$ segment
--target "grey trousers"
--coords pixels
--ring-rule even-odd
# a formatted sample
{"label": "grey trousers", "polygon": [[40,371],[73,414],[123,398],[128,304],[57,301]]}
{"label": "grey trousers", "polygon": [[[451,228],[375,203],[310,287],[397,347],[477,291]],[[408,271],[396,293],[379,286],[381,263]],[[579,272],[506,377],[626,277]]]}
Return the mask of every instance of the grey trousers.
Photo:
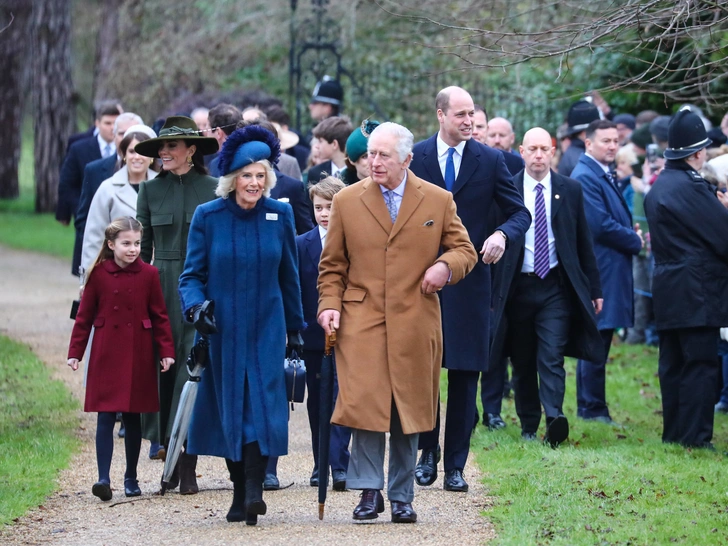
{"label": "grey trousers", "polygon": [[[396,407],[393,400],[390,425],[388,483],[387,496],[390,501],[411,503],[414,498],[414,474],[416,465],[419,434],[404,434]],[[347,487],[351,489],[371,489],[382,490],[384,486],[385,433],[356,429],[352,429],[352,444],[347,476]]]}

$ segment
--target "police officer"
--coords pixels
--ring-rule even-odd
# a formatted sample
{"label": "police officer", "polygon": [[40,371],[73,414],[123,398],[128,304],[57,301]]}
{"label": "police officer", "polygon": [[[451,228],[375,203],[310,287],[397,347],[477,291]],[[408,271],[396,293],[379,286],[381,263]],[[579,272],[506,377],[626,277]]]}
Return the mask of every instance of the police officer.
{"label": "police officer", "polygon": [[701,119],[687,108],[682,108],[674,117],[668,128],[668,147],[665,151],[666,165],[645,199],[645,209],[650,231],[655,264],[652,288],[655,318],[660,340],[659,351],[659,374],[663,408],[663,441],[686,446],[712,448],[714,408],[722,378],[717,355],[720,327],[728,324],[728,197],[720,192],[716,194],[698,172],[706,160],[706,147],[711,144]]}

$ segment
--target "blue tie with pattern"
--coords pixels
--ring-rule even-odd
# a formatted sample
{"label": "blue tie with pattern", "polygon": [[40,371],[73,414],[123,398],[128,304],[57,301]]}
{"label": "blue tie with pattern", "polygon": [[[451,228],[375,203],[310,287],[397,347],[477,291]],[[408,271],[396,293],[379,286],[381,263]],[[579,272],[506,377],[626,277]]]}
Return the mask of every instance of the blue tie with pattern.
{"label": "blue tie with pattern", "polygon": [[451,192],[455,181],[455,172],[453,156],[456,149],[452,147],[448,149],[448,156],[446,161],[445,174],[444,178],[446,189]]}
{"label": "blue tie with pattern", "polygon": [[394,194],[394,190],[385,190],[385,201],[393,224],[396,222],[397,214],[398,213],[395,201]]}
{"label": "blue tie with pattern", "polygon": [[546,277],[549,272],[550,267],[548,245],[548,230],[545,205],[545,200],[543,194],[544,186],[540,183],[536,185],[534,231],[534,273],[542,279]]}

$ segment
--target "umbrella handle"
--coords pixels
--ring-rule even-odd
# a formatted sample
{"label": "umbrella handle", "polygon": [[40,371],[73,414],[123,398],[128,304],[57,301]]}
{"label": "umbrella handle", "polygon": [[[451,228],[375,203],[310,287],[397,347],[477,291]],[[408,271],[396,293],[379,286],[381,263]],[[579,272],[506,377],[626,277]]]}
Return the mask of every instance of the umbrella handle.
{"label": "umbrella handle", "polygon": [[333,348],[336,342],[336,332],[333,328],[333,324],[330,327],[331,334],[328,336],[326,336],[325,345],[325,350],[324,352],[326,356],[330,355]]}

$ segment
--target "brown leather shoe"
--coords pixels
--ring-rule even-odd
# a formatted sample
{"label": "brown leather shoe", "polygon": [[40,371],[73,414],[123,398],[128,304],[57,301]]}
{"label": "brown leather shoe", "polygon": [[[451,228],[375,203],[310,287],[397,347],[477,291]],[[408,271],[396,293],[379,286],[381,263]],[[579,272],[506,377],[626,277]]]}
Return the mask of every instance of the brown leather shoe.
{"label": "brown leather shoe", "polygon": [[368,520],[378,518],[378,514],[384,512],[384,500],[380,491],[373,489],[366,489],[362,491],[361,498],[359,503],[353,512],[353,520]]}
{"label": "brown leather shoe", "polygon": [[417,520],[417,515],[413,508],[411,503],[408,503],[396,501],[390,501],[391,506],[392,520],[393,523],[415,523]]}

